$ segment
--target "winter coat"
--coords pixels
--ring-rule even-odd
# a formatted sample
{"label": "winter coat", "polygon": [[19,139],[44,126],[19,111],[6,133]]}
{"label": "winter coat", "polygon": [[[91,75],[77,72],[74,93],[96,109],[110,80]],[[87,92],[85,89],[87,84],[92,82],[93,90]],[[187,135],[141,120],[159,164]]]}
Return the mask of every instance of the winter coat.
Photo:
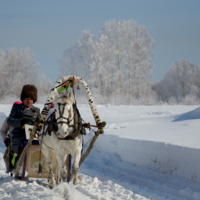
{"label": "winter coat", "polygon": [[38,120],[39,120],[40,114],[40,109],[34,106],[28,107],[30,108],[25,107],[24,103],[20,104],[17,104],[13,105],[12,109],[7,121],[8,125],[8,126],[13,127],[13,129],[10,135],[11,137],[11,148],[15,153],[19,154],[21,147],[23,147],[25,140],[26,142],[25,130],[24,126],[21,126],[20,121],[21,123],[21,119],[25,116],[31,116],[32,121],[31,121],[30,125],[34,125],[35,121]]}
{"label": "winter coat", "polygon": [[9,134],[7,133],[11,133],[13,129],[12,127],[9,127],[7,123],[8,117],[7,117],[4,122],[0,130],[0,134],[3,140],[7,138],[5,137]]}

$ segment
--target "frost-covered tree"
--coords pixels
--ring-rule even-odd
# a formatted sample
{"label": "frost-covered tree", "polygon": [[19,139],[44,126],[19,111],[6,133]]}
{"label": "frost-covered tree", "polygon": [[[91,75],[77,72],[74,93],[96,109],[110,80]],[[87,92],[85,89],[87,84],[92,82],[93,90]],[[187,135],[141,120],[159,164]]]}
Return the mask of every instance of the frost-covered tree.
{"label": "frost-covered tree", "polygon": [[20,92],[23,85],[28,83],[30,84],[34,84],[38,81],[36,79],[37,77],[38,65],[35,60],[33,52],[28,48],[17,49],[15,48],[9,48],[6,53],[6,67],[7,75],[5,78],[5,85],[7,89],[6,93],[10,95],[19,95]]}
{"label": "frost-covered tree", "polygon": [[37,86],[38,88],[38,95],[44,95],[44,93],[48,94],[49,90],[51,89],[50,84],[52,85],[49,80],[47,80],[44,76],[42,77],[38,75],[38,64],[35,60],[35,58],[33,52],[29,49],[31,48],[24,48],[18,49],[14,48],[10,48],[6,51],[0,50],[0,82],[1,86],[0,90],[1,94],[1,100],[6,96],[15,97],[19,98],[23,85],[28,84],[33,84]]}
{"label": "frost-covered tree", "polygon": [[6,55],[4,51],[2,50],[0,50],[0,85],[1,85],[0,89],[0,93],[2,97],[5,95],[7,87],[6,89],[6,87],[7,79],[6,81],[5,77],[8,77],[8,71],[6,69]]}
{"label": "frost-covered tree", "polygon": [[51,80],[47,79],[45,75],[46,74],[42,74],[37,78],[37,82],[36,85],[38,90],[40,94],[40,95],[44,96],[42,95],[47,95],[50,91],[53,86],[53,82],[52,84]]}
{"label": "frost-covered tree", "polygon": [[[104,97],[104,101],[110,102],[114,98],[117,104],[116,98],[119,99],[118,103],[124,103],[131,102],[131,99],[138,98],[143,98],[151,90],[150,86],[150,82],[153,52],[152,53],[153,45],[153,39],[149,35],[145,28],[136,24],[133,20],[127,21],[120,21],[114,20],[106,22],[102,28],[98,37],[90,33],[90,31],[84,31],[82,36],[74,46],[65,51],[61,60],[61,72],[65,69],[66,73],[73,72],[82,77],[89,82],[92,89],[96,94],[100,94]],[[126,102],[124,101],[126,97]]]}
{"label": "frost-covered tree", "polygon": [[189,62],[186,60],[182,59],[175,62],[175,63],[165,75],[163,79],[159,82],[154,85],[153,87],[157,94],[158,98],[162,101],[166,101],[170,103],[172,102],[181,103],[191,102],[187,104],[191,104],[192,99],[193,99],[195,103],[200,100],[200,78],[199,80],[200,74],[200,66],[197,65]]}
{"label": "frost-covered tree", "polygon": [[102,30],[102,34],[107,35],[111,42],[113,47],[113,56],[115,65],[117,69],[116,78],[118,81],[118,87],[119,95],[127,94],[129,99],[134,96],[134,98],[139,98],[144,96],[150,88],[150,82],[152,62],[153,53],[152,50],[154,41],[149,35],[145,27],[137,25],[137,23],[131,20],[129,21],[120,21],[115,20],[106,22]]}

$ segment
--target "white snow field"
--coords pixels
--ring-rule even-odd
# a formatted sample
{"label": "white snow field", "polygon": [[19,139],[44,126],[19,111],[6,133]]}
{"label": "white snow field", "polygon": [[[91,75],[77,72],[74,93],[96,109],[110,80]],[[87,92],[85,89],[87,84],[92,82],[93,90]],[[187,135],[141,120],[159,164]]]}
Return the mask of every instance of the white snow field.
{"label": "white snow field", "polygon": [[[5,150],[4,142],[0,141],[0,199],[7,200],[18,200],[29,199],[34,200],[43,199],[90,200],[145,200],[149,199],[154,200],[200,200],[200,106],[123,106],[97,105],[97,109],[100,115],[101,120],[107,122],[105,129],[105,133],[99,136],[91,152],[82,165],[80,171],[83,180],[80,185],[75,186],[71,183],[62,182],[51,191],[47,186],[45,179],[31,179],[24,181],[16,180],[5,173],[5,168],[3,160],[3,153]],[[79,110],[84,120],[94,125],[94,121],[90,109],[88,105],[78,105]],[[0,126],[5,118],[9,114],[12,105],[0,104]],[[91,129],[84,138],[84,143],[87,143],[94,134]],[[36,104],[37,107],[43,108],[42,104]]]}

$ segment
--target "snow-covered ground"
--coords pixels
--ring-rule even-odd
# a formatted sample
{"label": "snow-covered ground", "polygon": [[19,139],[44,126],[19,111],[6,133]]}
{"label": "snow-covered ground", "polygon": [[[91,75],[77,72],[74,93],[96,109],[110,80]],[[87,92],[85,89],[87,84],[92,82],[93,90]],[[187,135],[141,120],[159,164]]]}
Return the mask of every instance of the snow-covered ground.
{"label": "snow-covered ground", "polygon": [[[94,148],[81,167],[80,171],[83,181],[80,185],[74,186],[70,183],[62,183],[50,191],[46,185],[46,180],[38,179],[29,179],[29,182],[15,180],[5,173],[5,169],[2,156],[5,149],[4,143],[0,140],[0,199],[8,200],[13,199],[19,200],[26,199],[54,199],[85,200],[89,199],[98,200],[145,200],[149,199],[154,200],[200,200],[200,194],[200,106],[121,106],[99,105],[97,107],[102,121],[106,121],[105,134],[100,135],[95,144]],[[94,121],[90,109],[88,105],[78,105],[82,118],[87,122],[94,124]],[[0,104],[0,125],[9,113],[12,105],[6,105]],[[94,135],[91,130],[84,138],[85,144]],[[35,106],[42,108],[41,104]]]}

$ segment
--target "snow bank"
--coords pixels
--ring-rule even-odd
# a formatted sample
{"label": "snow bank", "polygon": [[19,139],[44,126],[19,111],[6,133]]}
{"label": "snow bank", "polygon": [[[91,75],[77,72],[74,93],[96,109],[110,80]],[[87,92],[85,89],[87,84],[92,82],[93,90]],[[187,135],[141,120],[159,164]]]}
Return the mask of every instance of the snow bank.
{"label": "snow bank", "polygon": [[146,167],[157,170],[161,172],[167,173],[184,177],[196,181],[200,181],[200,149],[196,149],[183,147],[165,143],[141,140],[137,140],[120,138],[116,136],[112,136],[102,135],[98,140],[96,145],[96,149],[101,152],[115,154],[119,156],[122,161],[131,163],[135,165],[140,166]]}
{"label": "snow bank", "polygon": [[[144,107],[137,107],[129,106],[131,107],[116,106],[115,112],[111,107],[109,113],[103,117],[107,118],[107,126],[105,129],[105,134],[99,136],[95,146],[98,151],[118,155],[123,162],[131,163],[135,165],[150,168],[162,172],[187,178],[196,181],[200,181],[200,148],[199,144],[200,138],[200,125],[199,121],[200,117],[200,108],[185,106],[180,106],[174,107],[170,106]],[[99,108],[102,116],[105,111],[102,106],[98,107]],[[112,119],[108,116],[115,116]],[[193,110],[188,112],[188,108]]]}

